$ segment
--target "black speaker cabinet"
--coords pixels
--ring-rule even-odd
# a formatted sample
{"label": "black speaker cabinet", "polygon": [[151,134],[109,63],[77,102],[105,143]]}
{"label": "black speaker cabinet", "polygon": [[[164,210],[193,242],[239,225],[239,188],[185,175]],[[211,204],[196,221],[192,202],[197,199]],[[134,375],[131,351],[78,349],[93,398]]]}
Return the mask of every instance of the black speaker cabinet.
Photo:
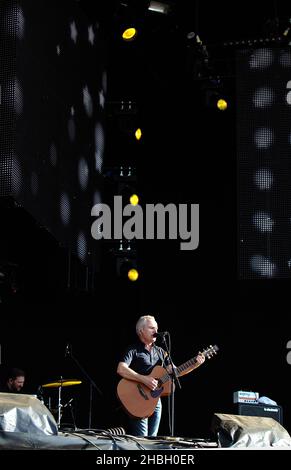
{"label": "black speaker cabinet", "polygon": [[278,405],[253,404],[242,403],[238,403],[234,405],[236,414],[240,415],[249,416],[255,416],[272,418],[279,422],[283,426],[283,414],[282,407]]}

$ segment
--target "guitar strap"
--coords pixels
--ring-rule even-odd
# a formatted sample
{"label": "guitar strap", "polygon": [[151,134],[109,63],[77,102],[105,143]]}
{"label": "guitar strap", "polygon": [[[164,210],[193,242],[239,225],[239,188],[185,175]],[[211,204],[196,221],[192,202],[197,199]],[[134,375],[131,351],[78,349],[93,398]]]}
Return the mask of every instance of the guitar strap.
{"label": "guitar strap", "polygon": [[158,347],[155,344],[154,347],[156,350],[159,357],[162,362],[162,367],[164,367],[164,369],[167,365],[165,360],[167,356],[167,353],[166,355],[162,348]]}

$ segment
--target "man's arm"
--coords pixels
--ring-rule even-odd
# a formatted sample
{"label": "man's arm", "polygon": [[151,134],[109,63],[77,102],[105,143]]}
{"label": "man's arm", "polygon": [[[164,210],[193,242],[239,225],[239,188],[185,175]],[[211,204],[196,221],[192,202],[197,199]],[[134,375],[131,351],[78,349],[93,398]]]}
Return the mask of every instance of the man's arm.
{"label": "man's arm", "polygon": [[144,376],[146,375],[139,374],[132,369],[124,362],[119,362],[117,369],[117,373],[122,377],[126,379],[136,381],[142,383],[152,390],[155,390],[158,384],[158,381],[153,377],[149,375],[150,376]]}

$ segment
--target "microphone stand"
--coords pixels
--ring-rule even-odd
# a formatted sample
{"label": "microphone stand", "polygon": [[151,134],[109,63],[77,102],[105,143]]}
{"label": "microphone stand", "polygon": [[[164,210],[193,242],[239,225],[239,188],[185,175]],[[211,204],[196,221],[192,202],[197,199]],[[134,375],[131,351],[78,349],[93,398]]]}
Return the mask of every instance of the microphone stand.
{"label": "microphone stand", "polygon": [[103,396],[103,394],[99,388],[93,380],[85,370],[84,368],[73,354],[72,351],[72,347],[71,345],[70,350],[68,356],[72,359],[81,371],[86,378],[89,383],[89,410],[88,423],[88,427],[89,431],[91,429],[92,415],[92,405],[93,391],[93,387],[101,395],[99,396]]}
{"label": "microphone stand", "polygon": [[174,437],[174,420],[175,400],[175,383],[177,384],[180,389],[181,389],[181,385],[177,374],[175,366],[174,366],[170,352],[170,348],[165,338],[167,334],[169,337],[169,344],[171,344],[170,339],[170,334],[167,332],[162,335],[162,341],[168,354],[169,361],[172,368],[172,373],[170,374],[171,378],[171,396],[170,394],[171,400],[171,418],[170,416],[171,427],[170,432],[171,430],[171,436]]}

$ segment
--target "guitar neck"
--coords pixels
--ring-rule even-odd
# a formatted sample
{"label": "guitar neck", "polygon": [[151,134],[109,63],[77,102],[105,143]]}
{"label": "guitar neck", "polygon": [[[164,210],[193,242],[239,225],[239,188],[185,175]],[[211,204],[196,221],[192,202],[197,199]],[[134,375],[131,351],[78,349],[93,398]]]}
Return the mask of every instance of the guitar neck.
{"label": "guitar neck", "polygon": [[193,366],[197,361],[195,356],[194,358],[192,358],[178,367],[176,370],[178,376],[180,376],[184,371]]}
{"label": "guitar neck", "polygon": [[[178,367],[176,369],[177,376],[179,376],[186,370],[194,365],[197,361],[196,362],[196,357],[194,357],[181,365]],[[170,374],[168,373],[166,373],[159,379],[161,383],[166,383],[169,379],[170,381]]]}
{"label": "guitar neck", "polygon": [[[216,355],[219,349],[217,345],[211,345],[205,349],[196,356],[192,358],[175,369],[177,376],[180,376],[181,374],[189,369],[192,369],[188,372],[190,372],[197,362],[197,358],[200,354],[204,356],[205,359],[209,359],[215,355]],[[164,383],[171,379],[169,373],[166,373],[166,374],[158,380],[162,383]]]}

